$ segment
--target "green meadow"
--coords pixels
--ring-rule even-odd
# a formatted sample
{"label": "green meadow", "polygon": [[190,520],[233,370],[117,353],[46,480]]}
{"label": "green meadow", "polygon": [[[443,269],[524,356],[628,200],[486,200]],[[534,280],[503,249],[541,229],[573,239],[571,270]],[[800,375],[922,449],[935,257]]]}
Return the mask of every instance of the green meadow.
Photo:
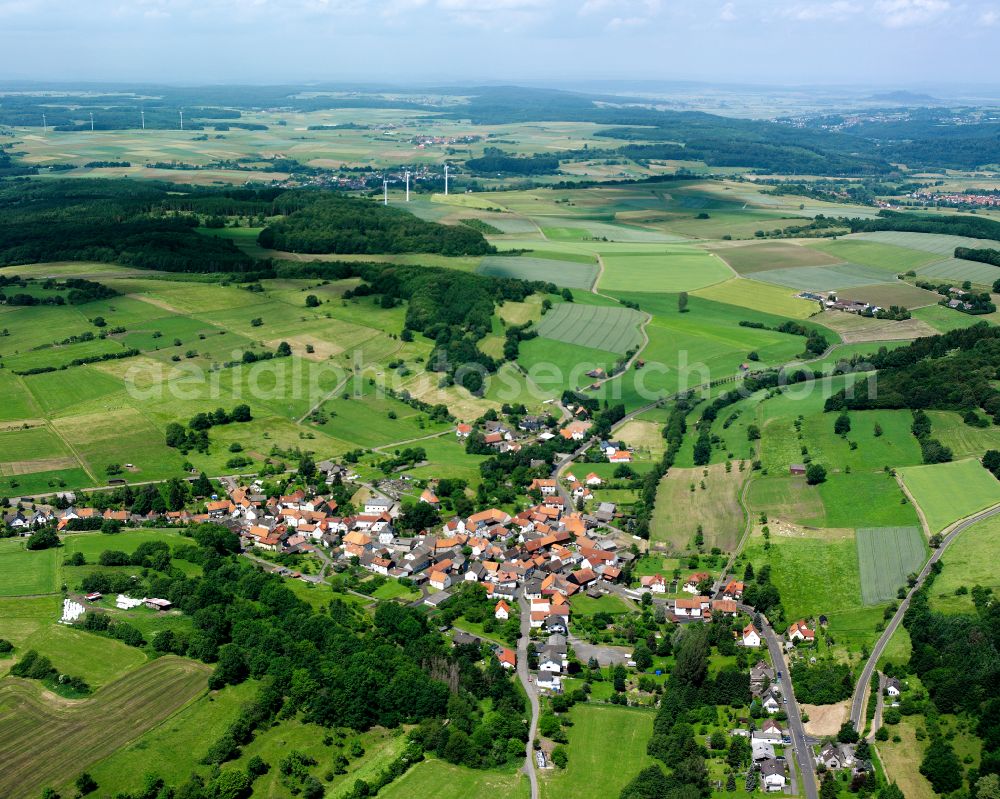
{"label": "green meadow", "polygon": [[902,481],[924,513],[931,534],[940,532],[953,522],[1000,502],[1000,483],[976,460],[971,458],[947,463],[910,467],[899,471]]}

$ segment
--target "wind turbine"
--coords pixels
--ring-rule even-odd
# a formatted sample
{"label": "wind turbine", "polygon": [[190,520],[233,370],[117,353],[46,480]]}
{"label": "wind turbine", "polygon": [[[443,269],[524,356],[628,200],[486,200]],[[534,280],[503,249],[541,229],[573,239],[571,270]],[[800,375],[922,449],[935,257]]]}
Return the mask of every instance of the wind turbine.
{"label": "wind turbine", "polygon": [[46,135],[47,131],[47,125],[46,116],[43,112],[42,116],[43,120],[43,136]]}
{"label": "wind turbine", "polygon": [[384,205],[388,205],[388,182],[387,178],[383,178],[384,200]]}
{"label": "wind turbine", "polygon": [[405,173],[405,178],[406,202],[410,202],[410,172],[408,169]]}
{"label": "wind turbine", "polygon": [[141,130],[145,130],[144,114],[144,110],[140,109],[141,125]]}
{"label": "wind turbine", "polygon": [[180,130],[184,131],[184,122],[183,111],[182,108],[179,112],[180,116]]}
{"label": "wind turbine", "polygon": [[91,111],[89,115],[90,117],[90,124],[91,130],[93,133],[94,129],[94,121],[93,114]]}
{"label": "wind turbine", "polygon": [[449,165],[445,163],[444,170],[444,194],[447,196],[449,193]]}

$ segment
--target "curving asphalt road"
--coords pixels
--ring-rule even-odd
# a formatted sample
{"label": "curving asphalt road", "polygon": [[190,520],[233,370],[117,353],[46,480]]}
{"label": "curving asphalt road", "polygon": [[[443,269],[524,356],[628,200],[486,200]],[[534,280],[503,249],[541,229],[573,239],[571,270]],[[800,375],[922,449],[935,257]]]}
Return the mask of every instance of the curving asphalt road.
{"label": "curving asphalt road", "polygon": [[942,540],[941,545],[933,552],[921,571],[915,584],[910,590],[875,645],[857,681],[852,701],[850,719],[856,730],[860,733],[864,726],[864,706],[872,675],[877,664],[889,641],[900,625],[914,593],[922,586],[933,566],[942,556],[948,547],[958,535],[969,527],[987,518],[1000,514],[1000,503],[953,524]]}

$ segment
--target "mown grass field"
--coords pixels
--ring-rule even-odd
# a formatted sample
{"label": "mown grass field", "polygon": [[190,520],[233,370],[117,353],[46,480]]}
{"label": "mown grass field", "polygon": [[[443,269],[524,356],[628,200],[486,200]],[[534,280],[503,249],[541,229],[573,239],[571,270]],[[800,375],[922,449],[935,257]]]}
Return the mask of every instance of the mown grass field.
{"label": "mown grass field", "polygon": [[723,281],[733,276],[732,270],[718,257],[699,249],[676,247],[657,254],[608,253],[603,255],[604,271],[599,280],[598,289],[608,292],[642,290],[650,292],[667,292],[690,291]]}
{"label": "mown grass field", "polygon": [[924,514],[931,533],[939,532],[952,523],[1000,501],[1000,483],[976,459],[965,459],[948,463],[908,467],[899,471],[903,482]]}
{"label": "mown grass field", "polygon": [[105,687],[86,700],[69,702],[42,696],[37,683],[9,678],[0,689],[0,755],[5,767],[0,773],[0,794],[11,799],[24,799],[37,796],[43,786],[64,781],[114,752],[125,743],[139,737],[204,692],[210,668],[197,662],[172,656],[165,656]]}
{"label": "mown grass field", "polygon": [[581,305],[574,303],[561,303],[551,308],[538,324],[537,329],[540,337],[592,349],[598,349],[621,354],[641,343],[639,326],[643,319],[643,314],[628,308]]}
{"label": "mown grass field", "polygon": [[646,753],[646,745],[652,733],[654,713],[648,710],[593,704],[578,704],[569,712],[574,725],[568,729],[568,764],[565,770],[553,769],[542,772],[539,782],[540,794],[544,799],[561,799],[565,797],[584,799],[605,799],[617,796],[625,785],[641,770],[655,761]]}
{"label": "mown grass field", "polygon": [[876,605],[894,598],[899,587],[904,586],[908,575],[919,571],[926,557],[925,544],[922,532],[919,527],[859,528],[855,531],[861,578],[862,598],[866,605]]}
{"label": "mown grass field", "polygon": [[58,549],[49,549],[33,551],[25,549],[25,539],[21,538],[0,539],[0,596],[11,597],[54,593],[59,590],[59,570],[60,554]]}

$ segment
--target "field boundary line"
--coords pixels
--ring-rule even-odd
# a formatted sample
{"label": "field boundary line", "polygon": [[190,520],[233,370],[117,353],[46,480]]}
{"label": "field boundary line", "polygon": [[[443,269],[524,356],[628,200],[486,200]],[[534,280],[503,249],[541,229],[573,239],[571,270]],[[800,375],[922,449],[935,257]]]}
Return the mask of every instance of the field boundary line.
{"label": "field boundary line", "polygon": [[59,431],[50,419],[46,419],[46,426],[67,448],[80,464],[80,468],[90,477],[97,487],[100,487],[101,482],[96,476],[88,464],[82,457],[74,445],[70,442],[68,438]]}
{"label": "field boundary line", "polygon": [[932,535],[923,509],[909,490],[900,474],[897,471],[894,476],[898,485],[908,500],[913,506],[917,513],[926,540],[929,540]]}

